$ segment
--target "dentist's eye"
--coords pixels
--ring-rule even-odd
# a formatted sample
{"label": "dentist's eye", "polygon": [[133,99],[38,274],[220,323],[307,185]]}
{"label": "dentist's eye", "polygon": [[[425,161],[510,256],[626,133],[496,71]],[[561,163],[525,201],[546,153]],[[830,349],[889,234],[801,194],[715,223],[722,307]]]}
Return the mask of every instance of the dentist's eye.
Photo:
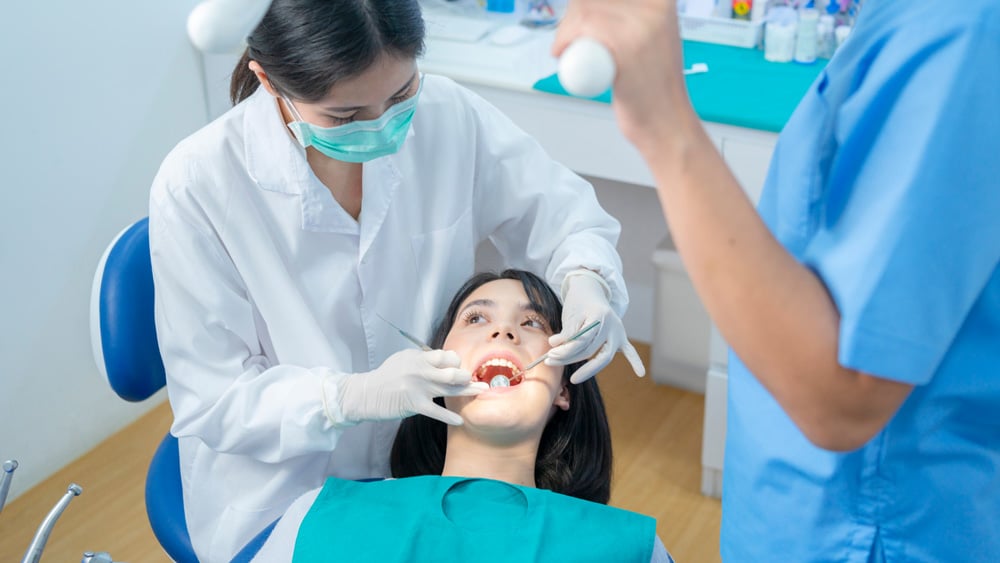
{"label": "dentist's eye", "polygon": [[412,97],[411,93],[407,92],[402,95],[390,98],[390,105],[395,105],[404,101]]}
{"label": "dentist's eye", "polygon": [[333,126],[343,125],[352,122],[356,119],[354,115],[347,117],[340,117],[330,115],[332,116],[328,116]]}

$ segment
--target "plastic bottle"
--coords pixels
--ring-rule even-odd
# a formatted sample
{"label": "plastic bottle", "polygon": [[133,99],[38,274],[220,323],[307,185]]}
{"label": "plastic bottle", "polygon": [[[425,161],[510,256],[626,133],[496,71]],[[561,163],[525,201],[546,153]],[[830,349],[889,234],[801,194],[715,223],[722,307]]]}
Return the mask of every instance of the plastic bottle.
{"label": "plastic bottle", "polygon": [[764,56],[767,61],[774,62],[789,62],[793,60],[795,49],[796,25],[795,11],[791,8],[786,6],[776,6],[769,10],[765,27]]}
{"label": "plastic bottle", "polygon": [[823,58],[831,58],[836,48],[835,30],[836,22],[833,15],[825,14],[819,17],[817,28],[817,56]]}
{"label": "plastic bottle", "polygon": [[839,48],[847,38],[850,33],[853,27],[849,25],[840,25],[835,28],[835,38],[836,48]]}
{"label": "plastic bottle", "polygon": [[797,34],[795,48],[794,60],[799,63],[810,64],[816,60],[818,35],[817,36],[819,15],[815,9],[807,8],[799,11],[799,18],[797,28]]}

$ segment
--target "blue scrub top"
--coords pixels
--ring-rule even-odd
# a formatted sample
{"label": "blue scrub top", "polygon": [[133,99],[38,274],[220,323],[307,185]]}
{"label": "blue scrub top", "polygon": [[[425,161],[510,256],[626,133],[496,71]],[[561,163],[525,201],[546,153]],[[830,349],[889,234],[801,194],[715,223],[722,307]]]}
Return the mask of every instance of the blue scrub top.
{"label": "blue scrub top", "polygon": [[855,30],[811,88],[780,137],[760,204],[760,214],[783,245],[823,280],[840,312],[839,362],[846,367],[916,386],[883,431],[856,452],[834,453],[812,446],[737,357],[731,355],[721,550],[725,561],[907,561],[1000,561],[1000,178],[1000,3],[996,0],[883,0],[866,2]]}

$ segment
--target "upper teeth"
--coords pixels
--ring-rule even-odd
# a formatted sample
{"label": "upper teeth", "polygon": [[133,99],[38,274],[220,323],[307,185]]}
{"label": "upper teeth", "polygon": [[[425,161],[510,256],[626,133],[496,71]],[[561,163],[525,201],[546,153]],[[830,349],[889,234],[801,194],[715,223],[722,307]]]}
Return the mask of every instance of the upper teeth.
{"label": "upper teeth", "polygon": [[505,359],[499,358],[493,358],[484,363],[483,367],[489,366],[504,367],[508,368],[512,370],[517,370],[516,366],[510,361]]}

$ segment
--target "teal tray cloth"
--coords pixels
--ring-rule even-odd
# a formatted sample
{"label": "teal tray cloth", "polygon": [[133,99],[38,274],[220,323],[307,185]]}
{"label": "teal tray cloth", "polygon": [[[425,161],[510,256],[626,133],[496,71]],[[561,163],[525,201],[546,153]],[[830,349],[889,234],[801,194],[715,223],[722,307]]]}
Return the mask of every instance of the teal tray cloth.
{"label": "teal tray cloth", "polygon": [[[774,63],[766,61],[761,50],[742,48],[692,41],[683,41],[683,54],[686,68],[700,62],[709,65],[709,72],[686,76],[687,88],[695,110],[702,120],[779,133],[799,102],[826,64],[825,58],[808,65],[795,63]],[[569,96],[554,74],[537,81],[532,88],[543,92]],[[590,100],[611,103],[611,90]]]}

